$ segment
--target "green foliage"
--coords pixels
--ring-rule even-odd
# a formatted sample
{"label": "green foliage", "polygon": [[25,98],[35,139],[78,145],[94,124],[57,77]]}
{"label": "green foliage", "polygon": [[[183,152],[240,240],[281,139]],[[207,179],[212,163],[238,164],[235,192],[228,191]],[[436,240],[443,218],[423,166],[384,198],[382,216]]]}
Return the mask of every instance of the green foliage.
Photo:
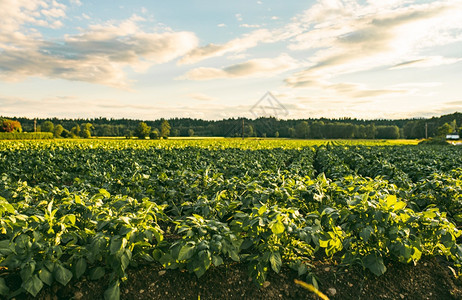
{"label": "green foliage", "polygon": [[398,139],[400,136],[399,128],[395,125],[393,126],[377,126],[376,129],[375,137],[381,139]]}
{"label": "green foliage", "polygon": [[445,138],[441,137],[437,137],[439,138],[431,138],[423,140],[419,142],[419,145],[449,145],[451,144],[447,142]]}
{"label": "green foliage", "polygon": [[[462,113],[455,113],[427,119],[372,120],[343,118],[339,119],[322,119],[288,120],[265,117],[254,119],[245,119],[245,124],[252,125],[254,133],[261,137],[265,134],[269,137],[276,137],[276,131],[282,138],[296,137],[295,130],[299,123],[307,122],[310,128],[308,138],[343,139],[374,139],[380,134],[380,138],[387,138],[378,131],[393,132],[391,136],[396,137],[398,132],[400,138],[417,139],[425,138],[427,133],[429,137],[436,137],[438,128],[447,123],[455,130],[460,130],[456,124],[462,124]],[[206,120],[186,118],[175,118],[168,120],[171,126],[172,136],[188,136],[188,130],[193,129],[196,136],[220,136],[231,137],[241,136],[242,130],[241,126],[242,120],[228,119],[210,121]],[[96,118],[87,120],[57,119],[37,119],[39,125],[45,121],[52,121],[63,126],[66,130],[70,130],[78,124],[82,127],[82,123],[92,123],[93,127],[91,131],[92,136],[116,137],[129,136],[127,132],[134,132],[140,120]],[[21,123],[24,132],[34,132],[34,119],[22,118],[14,118]],[[163,119],[152,121],[145,121],[147,125],[160,130]],[[397,133],[393,126],[400,127]]]}
{"label": "green foliage", "polygon": [[161,125],[160,136],[163,138],[168,138],[168,137],[170,134],[171,127],[168,121],[166,120],[162,120]]}
{"label": "green foliage", "polygon": [[19,132],[0,132],[0,140],[37,140],[50,139],[54,138],[52,133],[44,132],[31,133]]}
{"label": "green foliage", "polygon": [[53,133],[54,131],[54,124],[50,121],[46,121],[41,124],[41,131],[44,132],[49,132]]}
{"label": "green foliage", "polygon": [[126,280],[127,268],[145,263],[159,263],[168,269],[183,269],[200,277],[213,267],[234,262],[247,263],[250,275],[256,283],[264,283],[269,272],[280,272],[284,266],[294,269],[308,281],[313,282],[311,262],[320,251],[329,259],[341,260],[344,265],[359,264],[378,277],[386,271],[386,265],[391,260],[413,264],[425,256],[443,256],[461,265],[462,247],[458,243],[462,216],[462,149],[455,147],[429,146],[391,146],[384,141],[360,145],[356,142],[316,142],[308,141],[223,139],[219,140],[164,140],[138,141],[58,140],[50,141],[7,141],[0,144],[0,266],[18,274],[21,281],[21,289],[13,291],[0,276],[0,294],[7,297],[25,292],[36,296],[43,287],[55,284],[67,285],[74,280],[108,278],[105,299],[120,299],[119,283]]}
{"label": "green foliage", "polygon": [[296,133],[295,133],[297,138],[308,138],[309,136],[309,127],[308,122],[304,121],[302,122],[300,122],[295,128]]}
{"label": "green foliage", "polygon": [[160,135],[158,130],[157,129],[153,129],[150,133],[149,135],[150,139],[159,139]]}
{"label": "green foliage", "polygon": [[82,128],[79,134],[81,138],[90,138],[91,136],[91,130],[93,129],[93,125],[90,123],[85,123],[80,127]]}
{"label": "green foliage", "polygon": [[148,137],[151,132],[151,127],[149,126],[144,122],[140,122],[138,125],[138,126],[135,131],[135,136],[136,136],[140,139],[144,139]]}
{"label": "green foliage", "polygon": [[75,137],[79,137],[81,133],[81,129],[80,124],[79,126],[78,124],[73,127],[72,128],[70,131],[70,137],[75,138]]}
{"label": "green foliage", "polygon": [[53,133],[53,135],[56,139],[57,138],[61,137],[62,134],[64,130],[65,129],[61,126],[63,125],[58,124],[60,125],[55,126]]}
{"label": "green foliage", "polygon": [[438,132],[438,136],[440,136],[444,137],[448,134],[452,133],[455,129],[448,123],[444,123],[442,126],[438,127],[437,132]]}

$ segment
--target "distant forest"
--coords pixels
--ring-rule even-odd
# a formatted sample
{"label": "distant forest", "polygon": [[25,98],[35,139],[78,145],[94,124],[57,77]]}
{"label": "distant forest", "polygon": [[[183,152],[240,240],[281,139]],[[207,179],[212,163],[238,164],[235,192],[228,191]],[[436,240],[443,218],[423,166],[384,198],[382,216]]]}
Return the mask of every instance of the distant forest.
{"label": "distant forest", "polygon": [[[457,113],[427,119],[369,120],[353,119],[349,118],[333,119],[323,118],[317,119],[281,120],[272,117],[268,118],[248,119],[244,118],[217,120],[217,121],[186,118],[175,118],[167,120],[170,127],[170,136],[232,137],[267,137],[329,139],[333,138],[356,139],[395,139],[399,138],[416,139],[440,136],[454,132],[462,133],[462,113]],[[74,129],[82,127],[90,131],[91,136],[106,137],[128,137],[135,136],[140,123],[144,122],[154,131],[160,132],[163,119],[153,121],[126,119],[110,119],[106,118],[86,119],[79,119],[37,118],[35,122],[37,131],[49,131],[51,121],[54,127],[61,125],[64,131],[70,132]],[[24,132],[34,132],[34,119],[15,117],[7,117],[12,120],[19,121]]]}

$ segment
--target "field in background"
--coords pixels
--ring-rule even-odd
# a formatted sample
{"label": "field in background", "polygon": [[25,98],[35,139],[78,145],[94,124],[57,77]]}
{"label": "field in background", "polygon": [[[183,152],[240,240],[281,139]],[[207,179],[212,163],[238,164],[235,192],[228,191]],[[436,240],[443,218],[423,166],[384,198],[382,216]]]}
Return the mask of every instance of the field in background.
{"label": "field in background", "polygon": [[13,141],[0,141],[0,294],[11,295],[25,292],[35,296],[45,287],[58,283],[65,286],[75,279],[104,280],[108,283],[105,294],[106,299],[120,298],[120,283],[124,281],[131,267],[151,263],[166,269],[182,269],[200,277],[218,267],[242,263],[248,268],[248,274],[256,284],[265,284],[270,273],[280,273],[283,268],[292,268],[299,278],[317,285],[315,264],[319,257],[344,266],[361,266],[376,276],[384,275],[390,262],[414,263],[425,257],[445,257],[456,273],[462,260],[459,229],[462,223],[462,148],[449,146],[418,146],[405,144],[416,141],[327,140],[239,139],[91,140]]}

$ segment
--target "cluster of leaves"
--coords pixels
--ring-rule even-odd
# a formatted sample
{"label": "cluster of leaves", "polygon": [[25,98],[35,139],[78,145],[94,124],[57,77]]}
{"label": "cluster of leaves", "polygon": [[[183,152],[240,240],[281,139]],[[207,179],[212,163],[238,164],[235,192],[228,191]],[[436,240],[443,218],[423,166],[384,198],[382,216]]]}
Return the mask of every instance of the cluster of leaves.
{"label": "cluster of leaves", "polygon": [[[0,198],[0,215],[2,219],[0,226],[0,249],[1,265],[9,270],[18,270],[22,280],[22,286],[16,291],[10,291],[4,284],[0,290],[12,297],[26,291],[35,297],[45,284],[52,285],[54,281],[66,286],[72,278],[78,279],[86,273],[91,279],[99,279],[108,273],[111,284],[107,292],[109,299],[118,294],[118,280],[126,276],[125,271],[129,264],[136,263],[138,258],[146,259],[146,253],[163,240],[163,232],[157,223],[165,217],[163,213],[165,206],[161,206],[145,199],[139,201],[127,196],[111,196],[104,188],[90,198],[86,193],[71,193],[66,189],[54,188],[51,193],[36,195],[37,190],[22,184],[22,189],[17,191],[22,195],[17,195],[16,202],[7,202],[4,198]],[[54,199],[48,200],[51,195]]]}
{"label": "cluster of leaves", "polygon": [[51,139],[53,138],[53,134],[49,133],[39,132],[40,133],[20,132],[0,132],[0,140],[26,140],[24,139],[31,140]]}
{"label": "cluster of leaves", "polygon": [[[423,255],[444,255],[457,263],[461,263],[462,249],[457,243],[460,233],[455,225],[460,217],[460,203],[461,171],[450,168],[448,163],[434,163],[419,176],[414,169],[423,166],[438,149],[397,146],[389,147],[334,144],[318,146],[303,142],[243,142],[238,140],[208,141],[159,141],[93,141],[17,142],[0,145],[0,259],[0,266],[21,275],[22,283],[20,290],[12,291],[0,276],[0,294],[12,297],[24,291],[36,296],[43,286],[56,283],[65,285],[84,276],[95,280],[107,276],[109,283],[105,294],[107,299],[118,299],[119,285],[126,277],[126,269],[131,265],[156,261],[169,269],[184,269],[201,277],[210,267],[232,262],[245,262],[249,267],[249,274],[258,283],[263,283],[269,271],[279,272],[285,264],[316,285],[310,271],[312,267],[310,262],[318,250],[347,264],[359,263],[378,276],[386,272],[385,261],[391,259],[406,263],[418,261]],[[461,152],[445,153],[451,161],[458,162]],[[416,157],[415,164],[404,165],[404,157]]]}

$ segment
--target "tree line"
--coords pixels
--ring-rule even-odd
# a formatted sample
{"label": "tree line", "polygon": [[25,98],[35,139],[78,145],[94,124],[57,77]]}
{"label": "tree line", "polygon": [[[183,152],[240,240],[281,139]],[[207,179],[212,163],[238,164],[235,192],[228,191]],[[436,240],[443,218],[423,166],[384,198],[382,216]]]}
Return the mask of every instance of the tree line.
{"label": "tree line", "polygon": [[265,137],[331,139],[337,138],[344,139],[396,139],[401,138],[416,139],[441,136],[454,132],[461,133],[462,116],[461,112],[428,119],[367,120],[347,118],[335,119],[322,118],[318,119],[286,120],[280,120],[273,117],[252,119],[242,118],[235,118],[219,120],[207,120],[184,118],[161,119],[152,121],[127,119],[110,119],[106,118],[86,119],[60,119],[0,118],[0,131],[51,132],[57,138],[88,138],[92,136],[103,137],[134,137],[155,139],[180,136],[185,137],[197,136],[210,137],[214,136],[231,137]]}

